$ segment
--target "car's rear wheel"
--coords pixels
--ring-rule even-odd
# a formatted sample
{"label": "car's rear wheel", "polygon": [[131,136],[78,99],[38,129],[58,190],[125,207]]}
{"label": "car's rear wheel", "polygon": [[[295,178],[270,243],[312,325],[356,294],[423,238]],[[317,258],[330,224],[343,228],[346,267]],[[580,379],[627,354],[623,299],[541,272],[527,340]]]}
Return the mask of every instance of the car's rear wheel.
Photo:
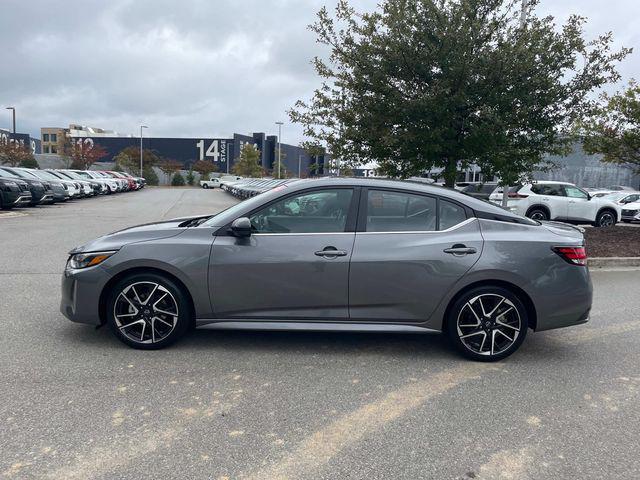
{"label": "car's rear wheel", "polygon": [[501,287],[485,286],[472,289],[459,297],[450,309],[446,324],[446,331],[450,340],[460,353],[468,358],[479,361],[496,361],[507,357],[517,350],[525,339],[528,326],[528,319],[526,310],[521,300],[511,291]]}
{"label": "car's rear wheel", "polygon": [[208,183],[207,185],[206,183],[202,185],[203,190],[204,189],[208,189],[209,188]]}
{"label": "car's rear wheel", "polygon": [[614,226],[616,222],[616,215],[614,211],[608,210],[604,210],[599,212],[596,219],[595,226],[604,228]]}
{"label": "car's rear wheel", "polygon": [[549,216],[546,210],[542,208],[536,207],[535,207],[528,211],[526,216],[533,220],[541,221],[545,221],[549,220]]}
{"label": "car's rear wheel", "polygon": [[178,285],[167,277],[153,273],[142,273],[125,277],[114,286],[109,294],[107,302],[107,322],[110,328],[119,340],[132,347],[142,349],[157,349],[165,347],[179,339],[187,330],[192,322],[190,303],[186,295]]}

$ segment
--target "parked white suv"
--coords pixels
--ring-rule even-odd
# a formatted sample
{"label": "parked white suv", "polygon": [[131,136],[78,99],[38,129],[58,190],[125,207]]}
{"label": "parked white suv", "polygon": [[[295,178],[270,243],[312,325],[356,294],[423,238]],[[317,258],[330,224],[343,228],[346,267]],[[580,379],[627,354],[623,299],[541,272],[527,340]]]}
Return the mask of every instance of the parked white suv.
{"label": "parked white suv", "polygon": [[[535,220],[555,220],[582,223],[591,223],[595,226],[606,227],[615,225],[621,218],[621,206],[607,199],[591,197],[588,192],[570,183],[547,181],[540,181],[533,183],[514,187],[510,187],[508,194],[508,209]],[[501,205],[502,199],[502,193],[496,191],[490,197],[490,201]]]}

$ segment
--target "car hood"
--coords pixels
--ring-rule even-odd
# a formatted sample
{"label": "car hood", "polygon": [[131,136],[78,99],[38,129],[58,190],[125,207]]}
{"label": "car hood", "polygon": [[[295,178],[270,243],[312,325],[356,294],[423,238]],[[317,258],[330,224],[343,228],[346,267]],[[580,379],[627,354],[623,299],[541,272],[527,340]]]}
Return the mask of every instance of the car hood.
{"label": "car hood", "polygon": [[200,218],[208,218],[201,216],[179,218],[158,222],[145,224],[128,228],[105,235],[75,248],[69,252],[70,254],[100,251],[117,250],[125,245],[135,243],[172,237],[178,235],[183,232],[188,228],[185,224],[192,220]]}
{"label": "car hood", "polygon": [[622,204],[621,207],[622,209],[627,210],[633,210],[640,209],[640,202],[630,202],[632,203]]}

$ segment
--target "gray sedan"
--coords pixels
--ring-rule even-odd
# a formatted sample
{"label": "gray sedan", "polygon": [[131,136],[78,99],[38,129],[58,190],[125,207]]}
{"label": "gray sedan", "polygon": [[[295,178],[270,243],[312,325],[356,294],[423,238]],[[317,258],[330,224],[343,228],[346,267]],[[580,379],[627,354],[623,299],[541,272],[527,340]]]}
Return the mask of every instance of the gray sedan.
{"label": "gray sedan", "polygon": [[173,343],[193,326],[205,328],[411,332],[444,332],[459,351],[471,359],[489,361],[504,358],[518,349],[529,329],[540,331],[588,322],[592,299],[592,289],[581,230],[571,226],[552,222],[541,223],[507,212],[496,206],[441,187],[375,179],[324,179],[290,182],[212,216],[177,219],[133,227],[100,238],[71,251],[62,282],[61,312],[72,321],[95,325],[106,324],[123,343],[136,348],[157,349]]}

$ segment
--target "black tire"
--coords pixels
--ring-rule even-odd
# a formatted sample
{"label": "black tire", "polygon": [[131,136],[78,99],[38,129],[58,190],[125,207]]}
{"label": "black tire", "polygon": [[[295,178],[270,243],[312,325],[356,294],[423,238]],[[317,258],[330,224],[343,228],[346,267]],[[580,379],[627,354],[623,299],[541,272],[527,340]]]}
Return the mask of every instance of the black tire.
{"label": "black tire", "polygon": [[208,189],[209,188],[208,183],[207,185],[206,183],[202,185],[203,190],[204,189]]}
{"label": "black tire", "polygon": [[534,207],[527,211],[526,217],[531,218],[531,219],[541,221],[545,221],[549,220],[549,215],[547,211],[543,208],[541,207]]}
{"label": "black tire", "polygon": [[617,223],[617,215],[615,211],[608,209],[604,209],[598,213],[594,226],[601,228],[607,228],[613,226]]}
{"label": "black tire", "polygon": [[[505,288],[494,286],[485,286],[474,288],[459,296],[449,310],[446,320],[445,332],[453,346],[464,356],[474,361],[492,362],[506,358],[517,350],[525,339],[528,327],[528,318],[526,308],[517,295]],[[484,317],[483,312],[492,313],[492,317]],[[474,316],[475,309],[479,309],[476,313],[479,317]],[[497,330],[505,333],[492,333]],[[478,298],[483,303],[478,305]],[[477,321],[478,325],[473,325]],[[495,308],[494,312],[490,311]]]}
{"label": "black tire", "polygon": [[[170,279],[162,275],[154,273],[138,273],[123,278],[114,285],[108,295],[106,304],[107,324],[116,337],[125,344],[136,349],[151,350],[159,349],[169,346],[185,334],[193,322],[193,316],[189,299],[183,289]],[[129,295],[132,302],[127,301],[120,294]],[[169,315],[157,312],[156,308],[161,311],[161,306]],[[157,324],[152,337],[149,329]],[[133,310],[139,311],[136,315],[130,314]],[[145,297],[146,292],[155,292]],[[139,336],[143,340],[133,340]],[[174,309],[171,302],[176,303]],[[130,308],[124,312],[122,308]],[[159,286],[153,290],[153,285]],[[116,318],[118,310],[120,317]],[[158,300],[164,294],[163,298]]]}

